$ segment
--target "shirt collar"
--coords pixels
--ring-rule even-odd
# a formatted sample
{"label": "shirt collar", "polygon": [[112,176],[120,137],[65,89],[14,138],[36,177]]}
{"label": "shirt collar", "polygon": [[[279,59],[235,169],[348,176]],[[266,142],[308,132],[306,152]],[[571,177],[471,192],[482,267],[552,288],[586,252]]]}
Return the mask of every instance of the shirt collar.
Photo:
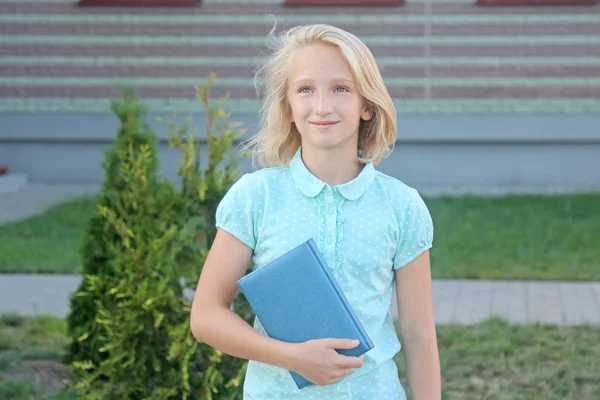
{"label": "shirt collar", "polygon": [[[320,193],[327,184],[316,177],[306,168],[301,156],[301,147],[299,147],[290,163],[290,171],[297,187],[306,197],[315,197]],[[340,194],[348,200],[355,200],[362,196],[372,182],[375,176],[375,169],[372,163],[367,163],[357,177],[347,183],[334,186],[339,190]]]}

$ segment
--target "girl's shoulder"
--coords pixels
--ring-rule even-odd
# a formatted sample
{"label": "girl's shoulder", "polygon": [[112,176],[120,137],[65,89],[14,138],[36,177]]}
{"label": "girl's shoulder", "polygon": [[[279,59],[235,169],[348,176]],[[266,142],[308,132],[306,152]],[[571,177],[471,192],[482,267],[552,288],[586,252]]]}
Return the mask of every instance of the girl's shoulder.
{"label": "girl's shoulder", "polygon": [[276,167],[263,168],[250,172],[245,173],[231,186],[230,191],[240,191],[246,193],[247,197],[252,197],[256,195],[263,195],[278,190],[283,186],[290,182],[290,175],[286,166]]}
{"label": "girl's shoulder", "polygon": [[398,255],[395,261],[395,265],[405,265],[412,259],[415,254],[413,250],[417,248],[422,249],[431,247],[433,240],[433,220],[427,205],[417,190],[398,179],[382,173],[378,172],[376,179],[379,179],[379,186],[384,193],[381,197],[385,198],[396,217],[398,231],[399,233],[398,237],[402,244],[402,249],[411,249],[408,253],[404,254],[404,252]]}
{"label": "girl's shoulder", "polygon": [[378,170],[376,172],[375,179],[377,183],[376,187],[383,192],[385,198],[397,207],[400,206],[405,206],[421,199],[419,192],[414,188],[399,179],[386,174]]}
{"label": "girl's shoulder", "polygon": [[244,174],[250,179],[259,180],[268,182],[273,181],[284,179],[289,175],[289,165],[274,167],[266,167]]}

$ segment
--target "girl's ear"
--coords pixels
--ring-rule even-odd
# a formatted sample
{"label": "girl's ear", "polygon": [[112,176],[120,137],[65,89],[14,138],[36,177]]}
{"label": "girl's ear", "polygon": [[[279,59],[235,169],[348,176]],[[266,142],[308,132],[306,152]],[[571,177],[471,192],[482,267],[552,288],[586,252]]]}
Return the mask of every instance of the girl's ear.
{"label": "girl's ear", "polygon": [[366,104],[361,113],[361,119],[368,121],[372,119],[373,117],[373,112],[371,107],[367,105]]}

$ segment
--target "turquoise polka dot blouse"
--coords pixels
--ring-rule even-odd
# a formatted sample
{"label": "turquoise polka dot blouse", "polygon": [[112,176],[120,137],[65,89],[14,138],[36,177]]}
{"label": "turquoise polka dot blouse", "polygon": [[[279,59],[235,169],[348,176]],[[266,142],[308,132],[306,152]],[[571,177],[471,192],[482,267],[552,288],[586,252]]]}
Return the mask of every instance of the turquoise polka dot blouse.
{"label": "turquoise polka dot blouse", "polygon": [[[390,312],[395,276],[394,271],[404,266],[433,245],[433,225],[429,211],[417,191],[396,179],[377,171],[371,163],[367,164],[356,178],[347,183],[333,187],[316,178],[303,164],[300,147],[288,166],[265,168],[242,176],[225,195],[216,210],[216,226],[228,232],[253,249],[252,263],[254,269],[258,269],[310,238],[314,239],[356,314],[375,344],[374,348],[365,355],[363,367],[335,384],[324,386],[310,386],[299,391],[287,370],[254,361],[249,362],[244,385],[244,398],[260,400],[279,399],[406,399],[393,358],[400,349],[400,343],[394,327]],[[255,318],[254,329],[266,334],[259,320]]]}

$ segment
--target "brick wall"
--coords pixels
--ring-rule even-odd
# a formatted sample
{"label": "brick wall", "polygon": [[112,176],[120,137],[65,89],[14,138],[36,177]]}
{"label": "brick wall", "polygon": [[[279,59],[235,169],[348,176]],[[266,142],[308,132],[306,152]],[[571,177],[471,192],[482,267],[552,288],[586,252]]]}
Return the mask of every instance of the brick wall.
{"label": "brick wall", "polygon": [[283,1],[205,0],[198,7],[140,8],[77,7],[73,0],[0,1],[0,112],[42,111],[55,112],[107,112],[108,97],[116,96],[115,82],[135,83],[152,110],[198,110],[192,85],[202,83],[203,77],[213,71],[220,75],[213,93],[217,96],[229,91],[232,96],[231,105],[239,112],[255,112],[259,105],[252,82],[253,72],[264,46],[264,36],[272,28],[272,18],[265,14],[275,14],[280,27],[313,22],[328,22],[355,33],[368,44],[377,58],[390,92],[401,113],[600,113],[600,15],[598,6],[567,7],[480,7],[472,2],[431,0],[429,4],[419,1],[407,1],[403,6],[366,8],[362,7],[292,8],[283,6]]}

